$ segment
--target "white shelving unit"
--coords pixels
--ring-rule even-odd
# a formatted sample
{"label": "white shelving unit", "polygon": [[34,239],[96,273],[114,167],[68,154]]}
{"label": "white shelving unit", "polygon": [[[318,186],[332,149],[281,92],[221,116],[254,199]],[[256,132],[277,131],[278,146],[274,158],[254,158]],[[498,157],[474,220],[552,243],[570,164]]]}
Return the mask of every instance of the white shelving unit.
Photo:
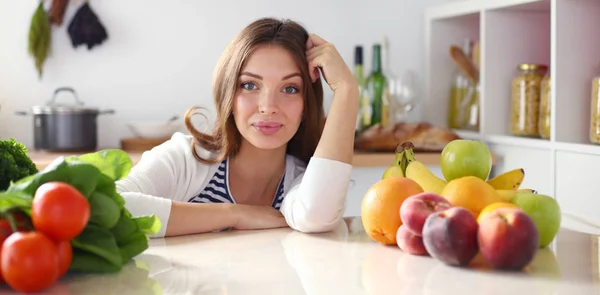
{"label": "white shelving unit", "polygon": [[[454,44],[460,46],[465,38],[480,41],[480,128],[478,132],[456,130],[461,137],[485,141],[499,158],[498,172],[520,167],[525,169],[526,177],[523,187],[534,188],[557,199],[563,211],[585,218],[597,218],[600,214],[600,145],[593,145],[588,139],[590,116],[591,81],[593,77],[600,74],[600,38],[596,37],[600,25],[600,0],[465,0],[428,8],[425,16],[426,52],[426,87],[428,91],[425,106],[425,119],[438,125],[446,126],[451,80],[456,68],[449,54],[449,47]],[[551,77],[552,130],[550,140],[512,136],[509,131],[511,86],[511,81],[517,72],[517,66],[522,63],[541,63],[549,66]]]}

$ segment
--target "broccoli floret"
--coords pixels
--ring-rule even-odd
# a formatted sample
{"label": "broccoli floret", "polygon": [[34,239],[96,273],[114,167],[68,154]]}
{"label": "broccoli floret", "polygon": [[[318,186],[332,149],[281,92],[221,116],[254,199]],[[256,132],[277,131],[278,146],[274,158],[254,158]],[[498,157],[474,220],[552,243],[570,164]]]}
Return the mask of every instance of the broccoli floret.
{"label": "broccoli floret", "polygon": [[0,191],[4,191],[9,188],[10,183],[16,181],[33,174],[37,173],[38,169],[31,159],[27,155],[27,150],[25,146],[12,138],[5,140],[0,140]]}

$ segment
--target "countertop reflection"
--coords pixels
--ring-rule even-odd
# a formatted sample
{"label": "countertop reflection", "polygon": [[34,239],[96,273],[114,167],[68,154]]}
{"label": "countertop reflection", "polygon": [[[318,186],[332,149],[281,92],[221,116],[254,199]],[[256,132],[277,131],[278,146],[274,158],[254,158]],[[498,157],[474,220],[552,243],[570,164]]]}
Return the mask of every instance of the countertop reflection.
{"label": "countertop reflection", "polygon": [[535,294],[600,294],[600,283],[598,255],[598,236],[562,228],[553,245],[539,251],[533,263],[522,272],[501,272],[491,270],[478,256],[467,269],[447,266],[429,257],[413,256],[404,253],[396,247],[380,245],[374,242],[365,234],[359,217],[346,218],[333,232],[321,234],[303,234],[287,228],[257,231],[233,231],[150,240],[151,247],[129,264],[119,274],[72,276],[66,277],[46,293],[53,294],[305,294]]}

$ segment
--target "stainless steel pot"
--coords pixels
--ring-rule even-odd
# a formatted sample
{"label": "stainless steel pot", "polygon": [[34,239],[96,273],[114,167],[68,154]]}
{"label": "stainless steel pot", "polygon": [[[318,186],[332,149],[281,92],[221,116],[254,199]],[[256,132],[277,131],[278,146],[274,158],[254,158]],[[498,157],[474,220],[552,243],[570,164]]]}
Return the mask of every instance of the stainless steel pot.
{"label": "stainless steel pot", "polygon": [[[31,112],[33,116],[34,128],[34,149],[56,152],[82,152],[93,151],[97,149],[97,116],[103,114],[113,114],[115,110],[102,110],[92,107],[86,107],[79,99],[74,89],[69,87],[61,87],[56,89],[50,101],[45,105],[32,107]],[[61,92],[70,92],[75,100],[75,105],[65,105],[56,103],[56,96]],[[26,116],[30,113],[23,111],[19,111],[15,114]]]}

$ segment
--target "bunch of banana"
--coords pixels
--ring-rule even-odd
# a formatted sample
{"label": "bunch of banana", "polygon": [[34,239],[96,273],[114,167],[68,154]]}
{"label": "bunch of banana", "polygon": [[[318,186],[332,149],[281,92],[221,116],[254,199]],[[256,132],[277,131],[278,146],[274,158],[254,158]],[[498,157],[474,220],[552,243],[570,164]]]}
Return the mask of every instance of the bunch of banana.
{"label": "bunch of banana", "polygon": [[434,173],[430,171],[426,165],[419,161],[415,158],[413,149],[414,147],[411,142],[407,142],[403,144],[404,156],[406,160],[405,177],[409,178],[419,184],[424,191],[425,192],[430,192],[440,194],[445,186],[447,182],[437,177]]}
{"label": "bunch of banana", "polygon": [[489,184],[497,190],[518,190],[523,181],[525,176],[524,168],[512,169],[514,170],[507,171],[499,175],[488,180],[487,183]]}
{"label": "bunch of banana", "polygon": [[390,166],[383,172],[382,179],[393,177],[404,177],[405,175],[406,163],[406,159],[404,155],[405,153],[402,144],[399,144],[395,151],[395,157],[394,161],[391,166]]}
{"label": "bunch of banana", "polygon": [[521,185],[525,177],[525,173],[523,168],[517,168],[503,173],[499,175],[488,180],[487,183],[494,187],[503,202],[511,202],[514,196],[519,192],[524,192],[537,193],[534,189],[520,189],[520,185]]}

